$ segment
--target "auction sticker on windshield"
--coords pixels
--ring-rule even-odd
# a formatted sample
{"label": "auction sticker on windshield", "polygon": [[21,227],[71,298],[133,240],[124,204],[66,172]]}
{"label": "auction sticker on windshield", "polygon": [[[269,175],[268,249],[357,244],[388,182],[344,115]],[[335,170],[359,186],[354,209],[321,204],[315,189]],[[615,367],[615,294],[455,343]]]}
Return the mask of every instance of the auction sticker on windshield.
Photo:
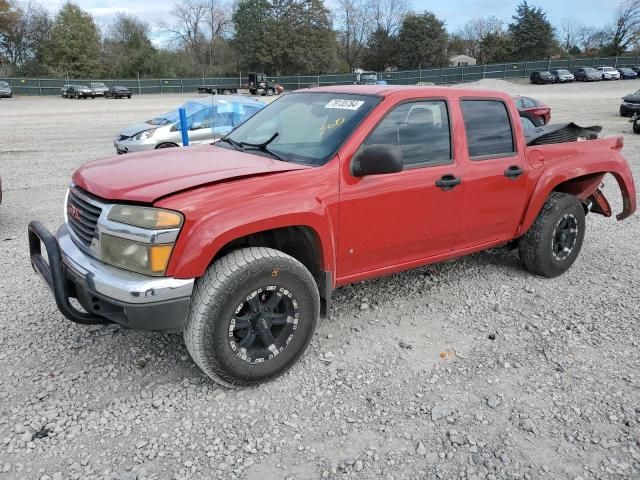
{"label": "auction sticker on windshield", "polygon": [[353,111],[358,110],[365,102],[360,100],[338,99],[333,99],[325,105],[325,108],[330,109],[355,110]]}

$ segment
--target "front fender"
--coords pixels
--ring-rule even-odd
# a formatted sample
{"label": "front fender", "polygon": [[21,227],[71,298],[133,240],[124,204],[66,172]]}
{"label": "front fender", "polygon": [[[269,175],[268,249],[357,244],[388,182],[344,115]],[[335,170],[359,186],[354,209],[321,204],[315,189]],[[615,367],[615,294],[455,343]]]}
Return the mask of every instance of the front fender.
{"label": "front fender", "polygon": [[[208,187],[180,194],[160,201],[157,206],[181,211],[185,216],[185,221],[167,269],[167,275],[177,278],[192,278],[202,276],[219,251],[231,241],[249,235],[279,228],[298,226],[310,228],[315,234],[320,246],[320,267],[327,272],[335,272],[336,225],[333,219],[337,218],[338,198],[336,175],[327,175],[324,167],[275,175],[269,178],[255,178]],[[295,177],[296,182],[285,182]]]}

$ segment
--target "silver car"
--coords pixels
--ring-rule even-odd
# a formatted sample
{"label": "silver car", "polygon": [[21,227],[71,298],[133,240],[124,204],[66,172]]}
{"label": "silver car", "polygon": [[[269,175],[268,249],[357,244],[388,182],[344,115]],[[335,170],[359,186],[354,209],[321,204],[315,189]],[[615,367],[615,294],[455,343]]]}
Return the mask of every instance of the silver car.
{"label": "silver car", "polygon": [[[264,107],[266,103],[256,99],[238,96],[209,96],[188,101],[180,107],[186,110],[189,144],[198,144],[211,143],[225,135],[238,125]],[[118,154],[173,147],[182,146],[181,126],[178,109],[172,111],[128,128],[122,131],[115,141],[114,145]]]}
{"label": "silver car", "polygon": [[13,96],[13,92],[12,88],[8,82],[4,81],[0,81],[0,98],[12,98]]}
{"label": "silver car", "polygon": [[110,89],[104,83],[100,82],[90,82],[89,86],[96,96],[104,96],[105,92]]}

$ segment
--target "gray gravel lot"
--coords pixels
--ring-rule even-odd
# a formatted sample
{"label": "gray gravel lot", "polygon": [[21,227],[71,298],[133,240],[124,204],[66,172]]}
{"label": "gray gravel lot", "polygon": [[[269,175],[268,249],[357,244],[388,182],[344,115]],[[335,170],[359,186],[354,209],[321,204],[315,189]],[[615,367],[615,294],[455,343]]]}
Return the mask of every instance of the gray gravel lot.
{"label": "gray gravel lot", "polygon": [[[533,277],[519,267],[516,251],[498,250],[342,288],[336,292],[331,321],[322,322],[305,357],[283,377],[254,389],[223,390],[208,380],[190,360],[181,335],[130,331],[114,326],[84,328],[68,322],[57,312],[50,293],[32,271],[27,256],[26,223],[38,218],[53,230],[63,221],[63,197],[72,171],[87,161],[113,154],[113,137],[124,127],[172,108],[190,96],[154,95],[125,100],[71,100],[21,97],[0,101],[0,167],[5,193],[0,222],[0,479],[193,479],[231,478],[264,479],[361,478],[412,479],[640,479],[640,214],[621,223],[590,214],[584,248],[575,266],[566,275],[552,280]],[[640,82],[622,81],[608,83],[534,86],[486,80],[483,85],[534,96],[552,105],[554,120],[604,125],[604,134],[625,136],[624,152],[640,181],[640,136],[633,136],[630,123],[616,115],[620,97],[640,87]],[[614,180],[607,179],[606,192],[618,211],[621,203]]]}

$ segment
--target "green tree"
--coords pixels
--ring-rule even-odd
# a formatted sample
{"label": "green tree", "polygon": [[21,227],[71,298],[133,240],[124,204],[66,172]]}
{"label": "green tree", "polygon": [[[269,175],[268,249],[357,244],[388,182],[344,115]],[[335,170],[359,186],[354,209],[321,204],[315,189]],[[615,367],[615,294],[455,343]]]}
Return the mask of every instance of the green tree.
{"label": "green tree", "polygon": [[499,32],[487,33],[479,44],[481,53],[481,62],[486,64],[491,63],[500,63],[508,60],[513,49],[513,45],[510,37]]}
{"label": "green tree", "polygon": [[386,29],[379,27],[370,35],[368,42],[368,47],[365,53],[365,67],[370,70],[383,71],[390,67],[396,66],[398,61],[397,56],[397,38],[389,34]]}
{"label": "green tree", "polygon": [[516,13],[513,17],[513,23],[509,24],[509,32],[511,36],[513,46],[512,57],[514,60],[537,59],[548,58],[557,47],[554,29],[550,22],[547,19],[546,14],[541,8],[529,5],[527,0],[523,0],[516,8]]}
{"label": "green tree", "polygon": [[315,73],[331,70],[336,61],[336,38],[331,26],[330,15],[321,0],[241,0],[237,6],[233,16],[235,31],[234,48],[237,53],[239,66],[251,70],[259,70],[276,73]]}
{"label": "green tree", "polygon": [[99,58],[101,45],[99,30],[90,14],[86,13],[76,5],[69,2],[62,7],[56,16],[51,33],[50,39],[46,47],[45,61],[51,69],[59,72],[63,71],[72,77],[79,77],[100,76]]}
{"label": "green tree", "polygon": [[[143,76],[156,73],[157,66],[156,57],[157,53],[149,37],[149,26],[143,21],[135,17],[125,14],[117,14],[104,43],[104,70],[111,76],[130,78],[135,77],[139,74]],[[158,72],[163,77],[163,72]]]}
{"label": "green tree", "polygon": [[448,63],[446,54],[447,48],[448,36],[444,26],[444,22],[438,19],[433,13],[426,11],[421,14],[408,14],[404,19],[398,37],[398,56],[400,67],[405,68],[419,68],[444,66]]}

